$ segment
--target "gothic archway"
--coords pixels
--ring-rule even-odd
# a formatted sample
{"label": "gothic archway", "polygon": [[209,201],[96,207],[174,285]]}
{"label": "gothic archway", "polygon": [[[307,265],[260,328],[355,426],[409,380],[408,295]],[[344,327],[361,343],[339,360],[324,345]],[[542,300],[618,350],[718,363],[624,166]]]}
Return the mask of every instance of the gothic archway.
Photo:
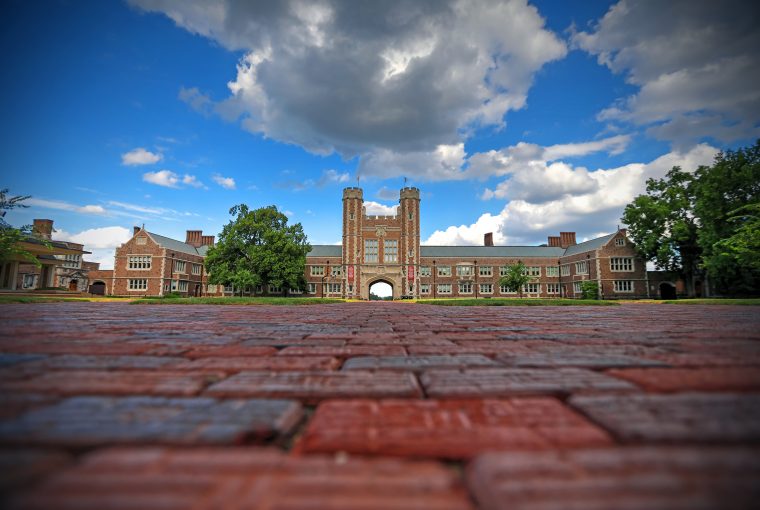
{"label": "gothic archway", "polygon": [[368,295],[370,300],[392,300],[394,296],[394,283],[388,279],[378,278],[368,283]]}

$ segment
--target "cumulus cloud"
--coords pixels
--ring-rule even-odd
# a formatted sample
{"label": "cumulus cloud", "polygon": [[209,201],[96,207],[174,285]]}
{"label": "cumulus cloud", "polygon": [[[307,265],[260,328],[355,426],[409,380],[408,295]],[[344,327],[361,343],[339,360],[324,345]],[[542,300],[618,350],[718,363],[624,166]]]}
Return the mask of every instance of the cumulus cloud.
{"label": "cumulus cloud", "polygon": [[43,208],[50,209],[67,211],[85,214],[100,215],[108,214],[107,212],[101,205],[86,205],[82,206],[59,200],[50,200],[34,198],[30,198],[25,201],[26,205]]}
{"label": "cumulus cloud", "polygon": [[[674,166],[681,166],[684,170],[693,171],[699,166],[711,164],[718,149],[705,144],[701,144],[685,152],[672,151],[648,163],[634,163],[611,169],[600,169],[590,172],[562,163],[562,170],[571,180],[581,175],[595,184],[587,190],[565,188],[565,192],[559,196],[549,196],[539,193],[527,194],[519,199],[511,195],[509,180],[504,187],[505,196],[512,198],[498,214],[486,213],[469,225],[452,226],[434,233],[422,244],[481,244],[485,232],[494,232],[497,243],[532,244],[546,242],[546,236],[564,230],[577,232],[580,239],[595,237],[598,233],[614,231],[624,208],[635,196],[644,192],[646,179],[661,178]],[[538,180],[531,189],[523,184],[523,190],[537,190],[543,181]],[[550,171],[554,164],[546,167],[546,172]],[[497,197],[498,189],[492,194]]]}
{"label": "cumulus cloud", "polygon": [[121,155],[122,161],[122,165],[129,166],[134,166],[155,164],[163,159],[163,155],[159,153],[154,153],[149,151],[144,148],[137,148]]}
{"label": "cumulus cloud", "polygon": [[332,169],[327,169],[329,170],[324,170],[320,178],[316,183],[318,187],[322,187],[331,184],[343,184],[349,182],[350,176],[348,172],[340,172],[336,170]]}
{"label": "cumulus cloud", "polygon": [[76,233],[70,233],[64,230],[57,230],[55,238],[59,240],[75,242],[84,245],[84,249],[93,253],[83,256],[87,261],[101,262],[101,269],[112,269],[114,261],[114,250],[132,237],[132,230],[118,226],[105,227],[89,229]]}
{"label": "cumulus cloud", "polygon": [[196,188],[206,188],[206,186],[193,175],[185,174],[182,179],[182,183],[185,185]]}
{"label": "cumulus cloud", "polygon": [[[230,50],[246,52],[237,65],[237,76],[228,83],[230,96],[215,101],[194,87],[180,89],[180,98],[202,113],[210,108],[228,120],[239,119],[245,129],[275,140],[299,145],[312,152],[322,154],[336,151],[348,157],[373,153],[374,162],[388,153],[435,153],[439,146],[457,146],[471,129],[486,126],[501,128],[506,112],[523,108],[535,73],[547,63],[565,57],[567,45],[546,27],[536,8],[522,0],[461,2],[457,0],[386,1],[361,4],[345,0],[262,2],[238,2],[231,0],[130,0],[139,9],[163,13],[186,30],[213,39]],[[372,174],[381,168],[368,161],[363,171]]]}
{"label": "cumulus cloud", "polygon": [[235,190],[236,186],[235,180],[231,177],[224,177],[219,174],[213,174],[212,179],[215,183],[224,188],[230,190]]}
{"label": "cumulus cloud", "polygon": [[148,172],[143,175],[143,181],[160,186],[172,188],[179,188],[180,177],[176,173],[169,170],[161,170],[156,172]]}
{"label": "cumulus cloud", "polygon": [[372,216],[376,215],[385,216],[395,216],[397,212],[398,205],[390,206],[385,205],[378,202],[372,201],[364,201],[364,208],[366,214]]}
{"label": "cumulus cloud", "polygon": [[441,180],[456,180],[466,178],[467,174],[461,170],[466,156],[463,143],[449,145],[440,145],[431,151],[417,151],[402,153],[386,149],[375,149],[362,156],[359,162],[358,171],[360,175],[365,176],[385,178],[404,176],[414,177],[415,179],[432,181]]}
{"label": "cumulus cloud", "polygon": [[756,30],[760,9],[755,3],[736,0],[721,2],[695,2],[687,0],[675,0],[667,2],[622,0],[611,8],[591,30],[574,34],[573,44],[597,57],[598,61],[616,73],[624,74],[628,82],[638,87],[638,92],[617,102],[600,112],[598,119],[654,126],[648,132],[659,139],[668,140],[682,148],[705,136],[727,142],[760,136],[760,93],[756,84],[760,82],[760,61],[757,50],[760,46],[760,31]]}

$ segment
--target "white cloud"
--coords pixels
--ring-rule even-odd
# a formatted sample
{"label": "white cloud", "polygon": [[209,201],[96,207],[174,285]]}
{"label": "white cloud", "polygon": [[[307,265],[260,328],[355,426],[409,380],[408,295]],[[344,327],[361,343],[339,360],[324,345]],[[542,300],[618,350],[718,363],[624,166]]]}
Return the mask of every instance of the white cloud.
{"label": "white cloud", "polygon": [[364,201],[365,214],[372,216],[376,215],[383,216],[395,216],[397,212],[398,205],[390,206],[385,205],[377,202],[371,201]]}
{"label": "white cloud", "polygon": [[[194,87],[180,89],[180,98],[203,113],[213,105],[215,112],[229,120],[239,119],[246,130],[283,142],[296,144],[319,155],[336,151],[345,156],[372,155],[375,162],[390,153],[434,154],[440,146],[457,147],[472,129],[485,126],[502,128],[506,112],[523,108],[535,73],[547,63],[566,56],[566,44],[546,27],[537,9],[523,0],[463,2],[459,0],[423,2],[386,1],[360,6],[351,1],[326,0],[316,3],[295,0],[273,3],[191,0],[130,0],[142,10],[162,12],[186,30],[215,40],[230,50],[246,52],[238,64],[237,75],[228,85],[230,96],[217,102]],[[370,175],[382,170],[370,160],[363,169]]]}
{"label": "white cloud", "polygon": [[[548,184],[538,178],[530,187],[523,183],[523,191],[533,191],[520,198],[512,198],[498,214],[485,213],[474,224],[455,226],[434,232],[423,244],[481,244],[484,233],[494,231],[496,243],[534,244],[546,242],[546,236],[561,231],[576,231],[580,239],[593,237],[600,232],[612,232],[619,223],[623,208],[636,196],[645,192],[645,181],[650,178],[661,178],[674,166],[681,166],[684,170],[693,171],[699,166],[711,164],[718,149],[702,143],[686,152],[673,151],[647,163],[634,163],[611,169],[601,169],[591,172],[582,171],[583,178],[594,180],[595,186],[589,190],[565,188],[565,194],[552,197],[539,193],[539,186]],[[561,162],[563,172],[572,180],[580,169]],[[511,197],[509,179],[505,185],[504,197]],[[545,167],[548,173],[557,163]],[[499,187],[491,195],[498,198]]]}
{"label": "white cloud", "polygon": [[323,171],[322,175],[317,182],[317,186],[322,187],[329,184],[341,184],[349,182],[350,176],[348,172],[341,173],[336,170],[332,169],[328,169]]}
{"label": "white cloud", "polygon": [[102,215],[108,214],[107,212],[101,205],[87,205],[81,206],[58,200],[50,200],[34,198],[31,198],[25,201],[25,204],[31,206],[49,209],[69,211],[83,214]]}
{"label": "white cloud", "polygon": [[148,172],[143,175],[143,181],[157,185],[172,188],[177,188],[180,181],[179,175],[169,170],[164,169],[156,172]]}
{"label": "white cloud", "polygon": [[163,159],[163,155],[159,153],[153,153],[143,148],[137,148],[121,155],[122,161],[122,165],[129,166],[148,165],[157,163]]}
{"label": "white cloud", "polygon": [[74,242],[84,245],[84,249],[93,253],[84,256],[85,260],[97,262],[101,263],[101,269],[113,269],[114,257],[115,248],[121,245],[132,237],[132,230],[118,226],[100,227],[99,228],[89,229],[76,233],[70,233],[63,230],[58,230],[55,235],[55,239]]}
{"label": "white cloud", "polygon": [[640,88],[635,94],[621,99],[599,113],[599,119],[653,126],[648,132],[655,137],[673,142],[677,147],[684,148],[694,141],[706,136],[725,142],[753,138],[759,135],[760,95],[757,85],[760,80],[760,61],[757,50],[760,46],[760,33],[757,29],[758,9],[756,4],[739,0],[719,2],[695,2],[688,0],[673,0],[665,2],[623,0],[611,8],[592,30],[574,34],[573,43],[598,58],[599,63],[608,67],[614,72],[624,74],[629,83]]}
{"label": "white cloud", "polygon": [[182,179],[182,183],[189,186],[196,188],[206,188],[206,186],[193,175],[185,174]]}
{"label": "white cloud", "polygon": [[232,190],[236,188],[236,184],[234,179],[230,177],[224,177],[218,174],[213,174],[212,179],[213,181],[220,186],[226,189]]}
{"label": "white cloud", "polygon": [[365,176],[385,178],[405,176],[421,180],[435,181],[440,180],[457,180],[466,178],[467,174],[461,170],[466,157],[463,143],[449,145],[440,145],[431,151],[398,152],[386,149],[376,149],[364,155],[360,160],[358,170],[360,175]]}

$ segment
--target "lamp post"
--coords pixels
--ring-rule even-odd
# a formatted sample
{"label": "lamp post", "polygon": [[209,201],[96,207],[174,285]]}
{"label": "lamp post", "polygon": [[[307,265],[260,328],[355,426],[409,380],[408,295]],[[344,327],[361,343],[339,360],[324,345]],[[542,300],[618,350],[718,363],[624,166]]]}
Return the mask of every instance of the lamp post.
{"label": "lamp post", "polygon": [[174,261],[175,254],[173,251],[171,254],[171,263],[170,284],[170,293],[174,292],[173,291],[174,284],[173,280],[175,268],[175,259]]}
{"label": "lamp post", "polygon": [[436,297],[436,285],[435,280],[437,271],[436,268],[436,262],[437,261],[433,260],[433,275],[432,273],[433,279],[433,299],[437,298]]}
{"label": "lamp post", "polygon": [[474,275],[475,295],[475,299],[479,298],[478,297],[478,282],[477,278],[478,274],[477,265],[477,260],[475,260],[474,263],[474,272],[473,277]]}
{"label": "lamp post", "polygon": [[561,261],[558,259],[557,263],[558,267],[558,279],[559,293],[560,299],[562,298],[562,294],[561,265]]}

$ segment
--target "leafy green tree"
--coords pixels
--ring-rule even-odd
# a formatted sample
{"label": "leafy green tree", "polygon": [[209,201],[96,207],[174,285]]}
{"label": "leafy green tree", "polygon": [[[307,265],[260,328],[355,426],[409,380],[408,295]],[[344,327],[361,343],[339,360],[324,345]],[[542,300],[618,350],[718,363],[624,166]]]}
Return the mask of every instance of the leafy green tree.
{"label": "leafy green tree", "polygon": [[230,214],[236,217],[225,225],[216,245],[210,248],[206,260],[206,268],[209,274],[209,281],[213,284],[231,284],[242,290],[249,287],[272,285],[283,289],[283,295],[291,288],[304,290],[306,281],[304,276],[306,255],[311,249],[300,223],[289,226],[287,217],[273,206],[250,210],[247,205],[241,204],[230,208]]}
{"label": "leafy green tree", "polygon": [[581,283],[581,295],[582,299],[593,300],[599,299],[599,287],[597,282],[593,280],[586,280]]}
{"label": "leafy green tree", "polygon": [[760,139],[753,146],[733,151],[726,151],[718,154],[713,165],[709,167],[700,167],[695,173],[695,194],[694,215],[700,222],[698,241],[703,250],[702,261],[715,289],[724,294],[747,294],[760,292],[760,276],[757,265],[760,258],[758,220],[760,205]]}
{"label": "leafy green tree", "polygon": [[505,275],[500,278],[499,282],[500,286],[505,286],[510,292],[518,292],[521,299],[522,297],[524,286],[531,281],[532,277],[527,275],[526,266],[521,261],[516,264],[508,267]]}
{"label": "leafy green tree", "polygon": [[699,265],[701,252],[698,242],[698,223],[693,213],[694,203],[694,175],[683,171],[678,167],[673,167],[663,179],[648,179],[646,185],[646,194],[637,196],[632,203],[626,206],[621,220],[628,226],[628,236],[634,241],[641,256],[645,259],[653,262],[657,268],[675,273],[684,279],[690,294],[693,290],[693,276]]}
{"label": "leafy green tree", "polygon": [[0,189],[0,262],[7,262],[13,260],[22,260],[40,267],[41,265],[36,256],[21,247],[21,243],[32,234],[32,225],[26,225],[16,229],[6,222],[4,218],[7,211],[17,208],[24,208],[29,207],[22,202],[30,198],[30,196],[22,196],[8,197],[9,188]]}

